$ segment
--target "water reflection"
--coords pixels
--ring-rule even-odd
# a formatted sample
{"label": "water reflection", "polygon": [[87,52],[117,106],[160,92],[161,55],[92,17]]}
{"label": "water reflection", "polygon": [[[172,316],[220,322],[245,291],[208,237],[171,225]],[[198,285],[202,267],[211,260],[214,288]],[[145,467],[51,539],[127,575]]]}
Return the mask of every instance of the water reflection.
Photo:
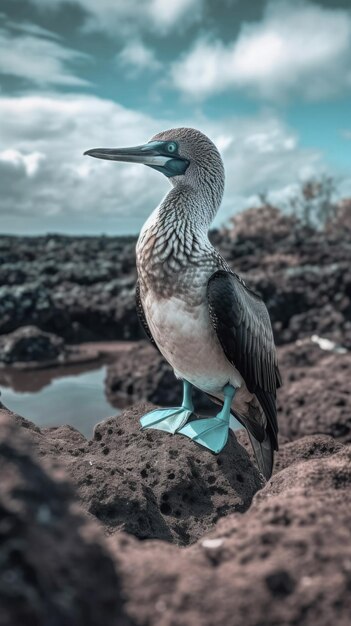
{"label": "water reflection", "polygon": [[9,409],[24,416],[41,427],[68,424],[75,427],[87,437],[91,437],[94,425],[107,417],[121,413],[113,407],[105,397],[104,388],[104,382],[107,366],[95,363],[76,366],[71,366],[41,370],[28,371],[2,370],[0,376],[1,400]]}

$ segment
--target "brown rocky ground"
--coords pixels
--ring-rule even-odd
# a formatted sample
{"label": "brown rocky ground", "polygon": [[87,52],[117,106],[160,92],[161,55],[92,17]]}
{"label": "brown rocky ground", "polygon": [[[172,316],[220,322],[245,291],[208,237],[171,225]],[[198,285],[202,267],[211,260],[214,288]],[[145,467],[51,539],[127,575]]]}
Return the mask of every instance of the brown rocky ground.
{"label": "brown rocky ground", "polygon": [[[11,617],[3,624],[18,624],[17,617],[37,611],[36,624],[125,624],[127,619],[137,626],[226,626],[231,623],[240,626],[324,626],[349,624],[351,577],[351,534],[350,519],[351,447],[327,435],[313,434],[282,444],[273,478],[264,486],[245,449],[232,436],[228,446],[217,458],[182,437],[138,430],[138,417],[151,405],[140,405],[97,426],[93,440],[89,441],[71,427],[41,429],[2,408],[0,424],[0,455],[2,466],[0,530],[6,539],[0,547],[2,563],[9,559],[11,575],[8,582],[0,582],[0,601]],[[74,485],[81,506],[72,505],[70,487],[58,472],[61,466]],[[96,517],[109,536],[107,546],[97,528]],[[244,433],[240,432],[237,439],[244,444]],[[11,586],[14,578],[17,592]]]}
{"label": "brown rocky ground", "polygon": [[233,624],[253,626],[312,625],[326,626],[333,623],[342,626],[349,624],[349,603],[351,564],[349,513],[350,499],[350,448],[343,446],[340,452],[312,460],[298,462],[277,474],[255,498],[252,507],[243,515],[231,515],[221,520],[210,535],[183,551],[159,542],[147,542],[140,547],[133,538],[127,541],[115,535],[110,541],[120,558],[125,577],[125,588],[131,595],[127,602],[128,613],[140,624],[160,624],[164,626],[189,624],[211,626]]}
{"label": "brown rocky ground", "polygon": [[280,430],[282,436],[286,436],[290,439],[297,439],[301,436],[318,432],[328,434],[344,442],[351,442],[351,391],[350,387],[351,373],[351,352],[340,353],[321,350],[317,345],[308,340],[304,340],[292,345],[282,347],[279,351],[280,362],[284,378],[284,385],[279,392]]}

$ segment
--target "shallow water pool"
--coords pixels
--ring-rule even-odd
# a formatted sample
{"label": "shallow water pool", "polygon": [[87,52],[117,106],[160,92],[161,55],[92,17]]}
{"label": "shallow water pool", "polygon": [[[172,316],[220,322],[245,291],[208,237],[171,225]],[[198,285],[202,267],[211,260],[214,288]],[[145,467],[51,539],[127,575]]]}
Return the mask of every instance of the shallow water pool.
{"label": "shallow water pool", "polygon": [[73,368],[54,368],[46,370],[37,370],[29,372],[1,371],[0,376],[1,402],[11,410],[25,417],[41,427],[56,426],[68,424],[76,428],[87,437],[91,437],[95,424],[108,417],[118,415],[120,411],[112,406],[107,399],[104,392],[105,365],[96,365],[94,370],[91,365],[85,367],[83,371]]}

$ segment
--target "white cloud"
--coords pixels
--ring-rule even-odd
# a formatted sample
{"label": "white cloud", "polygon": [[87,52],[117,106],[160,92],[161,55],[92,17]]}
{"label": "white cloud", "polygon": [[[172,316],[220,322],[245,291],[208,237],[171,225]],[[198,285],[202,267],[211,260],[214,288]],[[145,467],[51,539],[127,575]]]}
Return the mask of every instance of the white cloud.
{"label": "white cloud", "polygon": [[[230,139],[227,147],[222,152],[227,173],[226,180],[226,186],[221,213],[221,218],[227,218],[236,211],[256,202],[258,194],[265,192],[275,192],[276,198],[286,193],[286,188],[292,184],[311,175],[317,175],[326,169],[322,155],[316,150],[303,149],[299,144],[298,137],[278,118],[271,114],[265,113],[260,115],[246,118],[235,118],[223,121],[223,131],[225,128]],[[216,132],[214,127],[211,134],[216,141]]]}
{"label": "white cloud", "polygon": [[152,0],[149,4],[149,11],[150,19],[156,24],[163,29],[164,32],[168,32],[176,24],[181,23],[183,27],[189,22],[195,21],[199,18],[202,4],[202,0],[178,0],[174,1],[156,0]]}
{"label": "white cloud", "polygon": [[20,32],[30,34],[36,36],[42,36],[51,39],[60,40],[61,36],[54,32],[47,29],[41,27],[37,24],[30,22],[26,21],[18,22],[7,20],[5,14],[1,14],[0,19],[5,19],[7,23],[6,25],[7,27]]}
{"label": "white cloud", "polygon": [[152,49],[148,48],[141,40],[133,40],[127,44],[117,56],[116,60],[122,65],[131,68],[135,72],[139,72],[145,70],[154,71],[160,69],[161,65]]}
{"label": "white cloud", "polygon": [[174,86],[186,94],[196,98],[201,98],[228,89],[247,89],[264,97],[276,100],[298,93],[309,99],[328,97],[351,86],[351,13],[345,10],[325,8],[313,3],[279,1],[268,4],[262,21],[252,24],[243,24],[236,40],[228,44],[204,38],[198,40],[192,50],[172,66],[172,79]]}
{"label": "white cloud", "polygon": [[[181,23],[182,29],[200,18],[203,0],[175,0],[171,1],[165,0],[71,0],[71,4],[76,4],[82,8],[86,16],[83,28],[88,32],[101,31],[115,35],[135,33],[141,29],[150,31],[165,35]],[[29,0],[44,11],[51,10],[67,4],[67,0],[50,0],[50,7],[47,0]]]}
{"label": "white cloud", "polygon": [[[131,212],[135,215],[145,214],[156,198],[161,196],[168,183],[157,173],[142,167],[136,169],[129,165],[119,167],[109,163],[92,159],[82,155],[86,149],[98,146],[125,145],[137,144],[155,133],[159,127],[157,122],[140,113],[126,109],[112,102],[91,96],[53,94],[49,95],[0,98],[0,133],[3,158],[0,162],[2,189],[0,208],[2,214],[19,214],[23,216],[39,217],[50,226],[50,215],[59,215],[67,222],[81,220],[81,227],[83,231],[86,218],[98,216],[103,223],[104,216],[113,215],[128,219]],[[44,155],[34,176],[28,176],[28,155]],[[154,183],[150,183],[154,174]]]}
{"label": "white cloud", "polygon": [[26,223],[38,224],[42,231],[58,228],[86,232],[94,222],[94,229],[108,232],[118,224],[126,231],[131,224],[137,229],[169,188],[167,179],[157,172],[138,165],[106,162],[85,157],[81,154],[88,148],[134,145],[142,143],[161,130],[174,126],[191,125],[199,127],[215,141],[222,151],[227,174],[225,196],[219,218],[219,222],[247,204],[249,198],[262,191],[282,189],[301,176],[308,166],[315,175],[323,166],[319,152],[299,148],[298,138],[280,121],[272,115],[264,114],[255,117],[224,119],[219,122],[206,119],[157,119],[123,107],[116,103],[92,96],[47,94],[42,96],[0,97],[0,130],[2,154],[0,161],[0,183],[2,191],[0,201],[3,228],[11,229],[17,214],[20,229]]}
{"label": "white cloud", "polygon": [[23,167],[28,177],[35,176],[39,168],[41,160],[45,159],[45,155],[40,152],[33,152],[24,154],[18,150],[14,149],[8,149],[0,152],[0,161],[11,164],[16,168],[21,168]]}
{"label": "white cloud", "polygon": [[0,28],[0,73],[15,76],[37,84],[41,86],[48,85],[81,86],[89,85],[88,81],[77,76],[71,68],[69,64],[86,62],[90,59],[86,54],[67,48],[59,42],[47,37],[47,31],[39,28],[35,25],[27,23],[21,24],[15,29],[10,21],[6,27]]}

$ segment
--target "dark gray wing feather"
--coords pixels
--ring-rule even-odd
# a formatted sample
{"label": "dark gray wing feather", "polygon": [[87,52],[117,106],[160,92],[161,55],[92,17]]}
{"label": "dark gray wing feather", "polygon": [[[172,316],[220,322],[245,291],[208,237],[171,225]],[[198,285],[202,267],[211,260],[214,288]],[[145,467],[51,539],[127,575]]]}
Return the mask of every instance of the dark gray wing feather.
{"label": "dark gray wing feather", "polygon": [[247,287],[243,281],[235,274],[224,270],[219,270],[210,277],[208,284],[207,293],[210,317],[214,328],[227,358],[236,368],[243,378],[249,391],[255,394],[262,408],[267,420],[267,429],[274,449],[278,449],[277,436],[278,430],[276,406],[276,390],[281,384],[281,379],[278,367],[276,352],[271,324],[267,309],[260,297]]}
{"label": "dark gray wing feather", "polygon": [[136,309],[139,320],[147,337],[154,347],[158,349],[147,322],[142,303],[140,295],[140,285],[138,280],[136,286]]}

